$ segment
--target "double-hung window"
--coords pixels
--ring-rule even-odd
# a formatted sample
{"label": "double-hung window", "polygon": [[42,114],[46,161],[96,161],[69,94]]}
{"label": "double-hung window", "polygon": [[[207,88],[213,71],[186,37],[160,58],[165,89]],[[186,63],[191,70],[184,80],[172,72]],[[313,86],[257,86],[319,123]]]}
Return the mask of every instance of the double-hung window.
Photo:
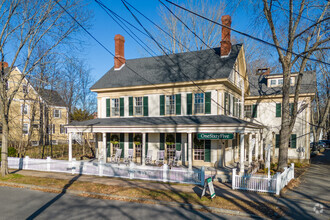
{"label": "double-hung window", "polygon": [[204,93],[196,93],[194,99],[194,113],[197,114],[203,114],[204,112]]}
{"label": "double-hung window", "polygon": [[21,114],[23,115],[27,115],[28,113],[28,105],[26,104],[22,104],[21,107]]}
{"label": "double-hung window", "polygon": [[166,115],[171,115],[175,114],[175,95],[167,95],[166,98]]}
{"label": "double-hung window", "polygon": [[114,116],[118,116],[120,115],[120,111],[119,100],[118,98],[114,98],[110,101],[112,101],[111,104],[111,115]]}
{"label": "double-hung window", "polygon": [[25,123],[24,123],[22,127],[22,133],[24,134],[28,134],[29,130],[29,124]]}
{"label": "double-hung window", "polygon": [[143,114],[143,97],[135,97],[134,100],[135,104],[134,102],[135,114],[137,116],[142,116]]}
{"label": "double-hung window", "polygon": [[53,114],[54,118],[60,118],[61,116],[61,111],[58,109],[54,109],[54,110]]}
{"label": "double-hung window", "polygon": [[244,114],[245,112],[244,116],[247,118],[252,118],[252,106],[250,105],[245,105],[244,108]]}

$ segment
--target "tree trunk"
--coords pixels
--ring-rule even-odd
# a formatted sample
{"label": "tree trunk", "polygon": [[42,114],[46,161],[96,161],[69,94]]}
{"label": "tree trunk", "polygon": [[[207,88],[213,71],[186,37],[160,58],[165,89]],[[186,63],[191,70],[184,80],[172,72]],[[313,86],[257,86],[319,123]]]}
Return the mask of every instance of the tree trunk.
{"label": "tree trunk", "polygon": [[3,126],[2,142],[1,159],[1,176],[3,177],[7,175],[9,173],[8,168],[8,136],[9,132],[8,127],[8,123],[5,118],[2,120]]}
{"label": "tree trunk", "polygon": [[283,91],[282,104],[282,111],[280,137],[279,155],[278,160],[278,171],[283,171],[286,166],[287,168],[288,158],[288,153],[289,139],[291,135],[290,126],[290,108],[289,104],[290,96],[290,75],[291,75],[288,67],[284,64],[282,64],[283,68],[283,86],[282,93]]}

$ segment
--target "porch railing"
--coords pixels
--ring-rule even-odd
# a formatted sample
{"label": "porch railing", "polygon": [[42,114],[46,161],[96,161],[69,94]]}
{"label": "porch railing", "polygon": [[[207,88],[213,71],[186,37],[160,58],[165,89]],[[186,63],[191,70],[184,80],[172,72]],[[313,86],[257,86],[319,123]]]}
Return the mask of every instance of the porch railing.
{"label": "porch railing", "polygon": [[204,185],[205,173],[205,168],[190,170],[186,168],[174,167],[170,168],[166,164],[161,167],[145,166],[138,166],[131,162],[129,166],[122,164],[113,164],[98,162],[77,161],[75,160],[71,161],[58,160],[54,160],[49,157],[46,159],[32,159],[28,157],[20,158],[8,157],[8,164],[9,168],[13,169],[34,170],[39,171],[60,172],[76,174],[95,175],[99,176],[116,177],[132,179],[152,180],[153,181],[171,182],[186,183],[191,184]]}
{"label": "porch railing", "polygon": [[275,175],[271,177],[266,177],[268,176],[254,174],[252,175],[237,175],[236,173],[236,169],[233,169],[232,176],[232,189],[246,190],[251,191],[262,192],[275,193],[279,196],[281,189],[283,189],[293,178],[294,180],[294,165],[292,162],[291,167],[287,168],[285,168],[284,172],[280,173],[280,172],[276,173]]}

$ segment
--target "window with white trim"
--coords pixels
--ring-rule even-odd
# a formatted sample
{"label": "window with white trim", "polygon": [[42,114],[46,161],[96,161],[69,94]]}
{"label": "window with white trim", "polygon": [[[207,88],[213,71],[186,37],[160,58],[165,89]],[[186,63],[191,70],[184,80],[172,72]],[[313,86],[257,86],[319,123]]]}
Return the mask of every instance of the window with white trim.
{"label": "window with white trim", "polygon": [[165,99],[166,99],[165,103],[166,103],[165,107],[166,111],[166,115],[171,115],[175,114],[175,95],[166,95]]}
{"label": "window with white trim", "polygon": [[61,116],[61,110],[57,109],[54,109],[53,113],[53,117],[56,118],[60,118]]}
{"label": "window with white trim", "polygon": [[66,133],[66,129],[62,123],[60,126],[60,134],[65,134]]}
{"label": "window with white trim", "polygon": [[114,116],[119,116],[120,114],[119,98],[113,98],[111,101],[111,115]]}
{"label": "window with white trim", "polygon": [[29,132],[29,124],[25,123],[24,123],[22,127],[22,133],[24,134],[28,134]]}
{"label": "window with white trim", "polygon": [[143,97],[135,97],[134,100],[134,106],[135,110],[134,108],[135,112],[134,110],[136,116],[142,116],[143,114]]}
{"label": "window with white trim", "polygon": [[194,114],[203,114],[204,112],[204,101],[205,101],[204,97],[204,93],[197,93],[195,94],[194,95]]}
{"label": "window with white trim", "polygon": [[244,108],[244,117],[248,118],[252,118],[252,105],[245,105]]}
{"label": "window with white trim", "polygon": [[28,113],[28,105],[26,104],[22,104],[21,107],[21,114],[24,115],[22,114],[27,115]]}

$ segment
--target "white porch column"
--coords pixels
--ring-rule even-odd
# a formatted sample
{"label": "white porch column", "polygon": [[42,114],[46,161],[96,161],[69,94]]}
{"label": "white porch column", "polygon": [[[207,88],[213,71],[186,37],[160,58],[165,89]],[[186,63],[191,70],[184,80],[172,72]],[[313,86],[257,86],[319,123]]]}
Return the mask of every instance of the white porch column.
{"label": "white porch column", "polygon": [[259,159],[259,144],[260,138],[259,133],[256,133],[255,136],[256,136],[255,145],[255,159],[258,163]]}
{"label": "white porch column", "polygon": [[106,141],[106,133],[102,133],[103,137],[102,136],[103,140],[102,138],[103,144],[103,152],[102,159],[103,157],[103,161],[105,164],[107,160],[107,156]]}
{"label": "white porch column", "polygon": [[264,150],[263,136],[261,132],[260,137],[260,160],[263,161],[264,161],[264,156],[263,158]]}
{"label": "white porch column", "polygon": [[189,154],[188,161],[188,167],[191,171],[192,169],[192,160],[193,156],[192,153],[193,155],[192,146],[192,133],[188,133],[188,156]]}
{"label": "white porch column", "polygon": [[146,133],[142,133],[142,158],[141,156],[142,160],[142,166],[145,166],[145,151],[146,137]]}
{"label": "white porch column", "polygon": [[252,160],[252,155],[253,147],[251,143],[252,143],[252,135],[250,132],[248,135],[249,139],[248,137],[248,164],[250,167]]}
{"label": "white porch column", "polygon": [[245,161],[244,152],[245,154],[244,145],[244,133],[240,133],[240,173],[244,173],[244,159]]}
{"label": "white porch column", "polygon": [[72,132],[69,132],[68,136],[69,134],[69,150],[68,154],[70,155],[68,155],[69,159],[68,157],[69,161],[72,161]]}

